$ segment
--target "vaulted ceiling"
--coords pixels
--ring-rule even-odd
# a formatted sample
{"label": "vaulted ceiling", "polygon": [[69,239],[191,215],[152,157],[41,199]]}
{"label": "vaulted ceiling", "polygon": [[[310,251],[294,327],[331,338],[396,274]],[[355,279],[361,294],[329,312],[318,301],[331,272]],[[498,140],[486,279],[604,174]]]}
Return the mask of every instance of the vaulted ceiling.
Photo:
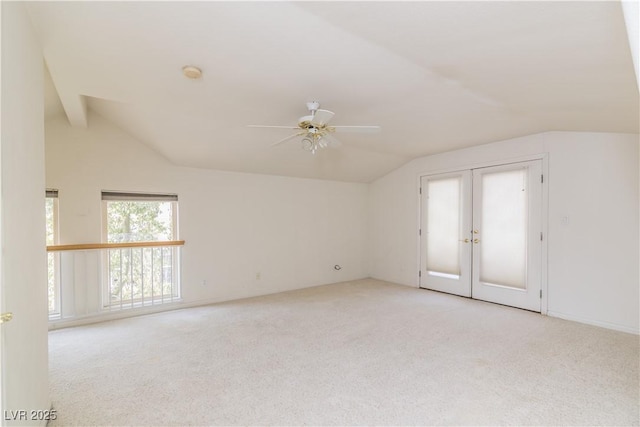
{"label": "vaulted ceiling", "polygon": [[[88,109],[109,120],[178,165],[229,170],[361,182],[370,182],[415,157],[551,130],[620,132],[639,132],[638,91],[620,3],[616,2],[532,2],[31,2],[27,7],[41,41],[51,80],[46,93],[47,117],[64,112],[73,126],[91,126]],[[380,125],[380,134],[339,134],[342,146],[310,154],[295,140],[274,147],[270,144],[292,133],[288,130],[247,128],[249,124],[296,125],[298,117],[308,114],[304,103],[317,99],[323,108],[336,112],[333,125]],[[181,75],[183,65],[196,65],[204,71],[201,80],[190,80]]]}

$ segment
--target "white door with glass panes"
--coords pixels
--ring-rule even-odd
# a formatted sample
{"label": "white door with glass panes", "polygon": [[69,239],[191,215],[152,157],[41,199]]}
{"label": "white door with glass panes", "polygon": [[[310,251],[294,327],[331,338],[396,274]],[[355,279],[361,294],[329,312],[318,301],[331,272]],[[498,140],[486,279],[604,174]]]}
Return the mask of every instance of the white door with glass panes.
{"label": "white door with glass panes", "polygon": [[420,279],[421,287],[468,297],[471,297],[471,249],[469,231],[472,227],[471,216],[471,170],[452,173],[421,177],[421,203],[422,221],[420,233],[421,239],[421,268]]}
{"label": "white door with glass panes", "polygon": [[542,168],[540,160],[536,160],[438,175],[424,176],[421,180],[421,258],[420,287],[446,292],[535,311],[541,311],[542,249]]}

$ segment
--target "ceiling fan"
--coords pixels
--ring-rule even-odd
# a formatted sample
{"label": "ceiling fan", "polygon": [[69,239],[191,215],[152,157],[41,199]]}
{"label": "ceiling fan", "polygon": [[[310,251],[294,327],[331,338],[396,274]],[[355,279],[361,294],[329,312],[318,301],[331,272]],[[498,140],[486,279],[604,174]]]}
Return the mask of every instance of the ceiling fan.
{"label": "ceiling fan", "polygon": [[310,114],[299,118],[297,126],[279,126],[257,125],[249,125],[249,127],[256,128],[271,128],[296,130],[297,132],[278,141],[271,145],[275,146],[298,137],[301,137],[302,148],[314,154],[320,149],[330,146],[336,146],[341,143],[335,138],[331,134],[335,132],[347,132],[376,133],[381,130],[380,126],[331,126],[327,123],[333,118],[334,113],[328,110],[319,109],[320,104],[317,100],[305,103]]}

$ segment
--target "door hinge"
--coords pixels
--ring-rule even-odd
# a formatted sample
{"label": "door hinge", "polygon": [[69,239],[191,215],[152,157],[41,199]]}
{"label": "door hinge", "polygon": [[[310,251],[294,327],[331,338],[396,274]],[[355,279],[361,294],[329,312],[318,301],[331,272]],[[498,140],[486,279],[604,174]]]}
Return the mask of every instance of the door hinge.
{"label": "door hinge", "polygon": [[419,271],[419,277],[421,277],[421,271]]}
{"label": "door hinge", "polygon": [[540,232],[540,241],[543,241],[543,234],[544,233]]}
{"label": "door hinge", "polygon": [[419,193],[421,196],[422,192],[422,187],[420,187],[419,189]]}
{"label": "door hinge", "polygon": [[421,237],[421,229],[419,229],[419,234]]}
{"label": "door hinge", "polygon": [[542,290],[540,290],[539,295],[541,299],[542,297]]}
{"label": "door hinge", "polygon": [[541,175],[541,183],[544,183],[544,175]]}

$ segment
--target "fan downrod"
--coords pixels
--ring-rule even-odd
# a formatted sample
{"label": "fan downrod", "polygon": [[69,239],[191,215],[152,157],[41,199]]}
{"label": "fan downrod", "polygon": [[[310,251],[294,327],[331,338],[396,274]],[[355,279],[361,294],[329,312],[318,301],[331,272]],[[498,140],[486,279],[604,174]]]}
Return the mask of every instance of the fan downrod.
{"label": "fan downrod", "polygon": [[306,103],[308,110],[311,114],[313,116],[319,108],[320,107],[320,103],[317,101],[311,101]]}

